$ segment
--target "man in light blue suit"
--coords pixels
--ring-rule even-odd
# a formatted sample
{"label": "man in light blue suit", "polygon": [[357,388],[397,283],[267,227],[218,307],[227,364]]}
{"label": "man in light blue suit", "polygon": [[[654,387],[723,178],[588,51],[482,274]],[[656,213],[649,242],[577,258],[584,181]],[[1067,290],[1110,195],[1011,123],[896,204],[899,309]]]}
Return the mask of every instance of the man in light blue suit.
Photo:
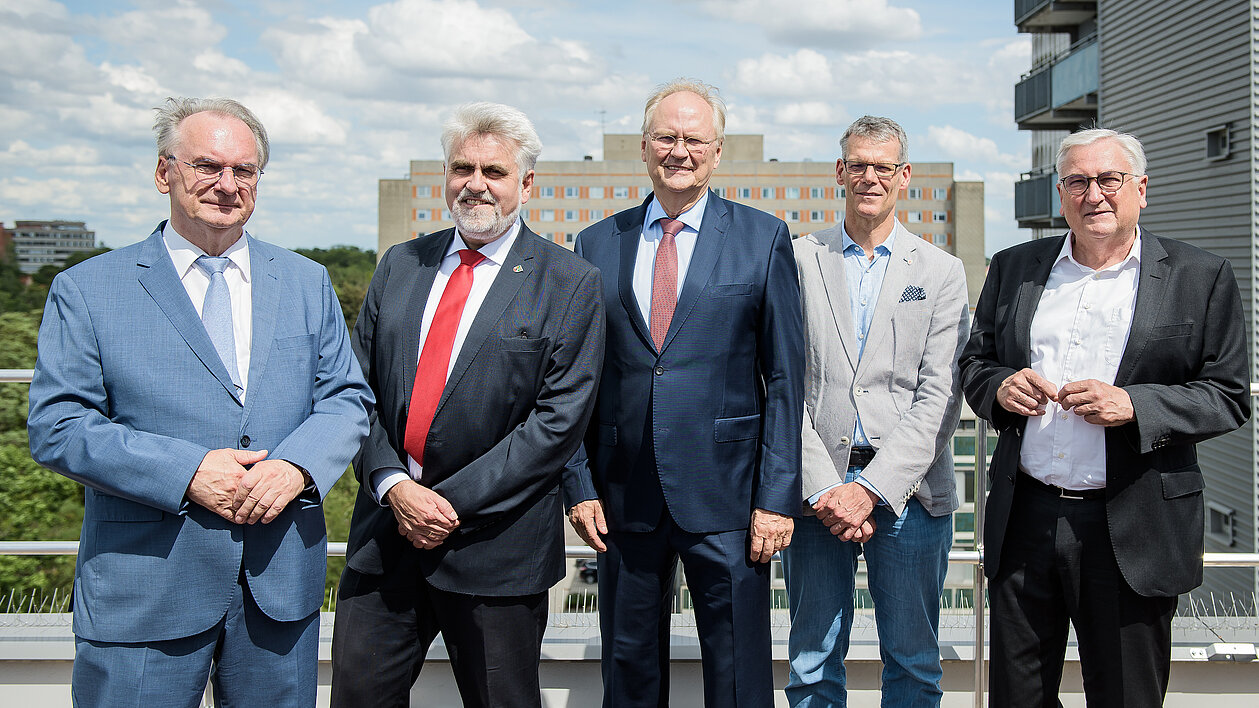
{"label": "man in light blue suit", "polygon": [[157,188],[171,199],[171,217],[142,242],[90,259],[58,275],[51,287],[39,335],[39,356],[30,389],[29,436],[34,460],[85,485],[85,513],[75,576],[73,607],[76,654],[72,687],[75,706],[198,706],[209,679],[219,705],[312,706],[315,698],[319,608],[323,600],[326,535],[320,500],[340,477],[368,431],[367,418],[373,400],[351,350],[341,311],[326,271],[313,262],[244,234],[268,154],[266,131],[250,111],[232,100],[170,99],[157,112]]}

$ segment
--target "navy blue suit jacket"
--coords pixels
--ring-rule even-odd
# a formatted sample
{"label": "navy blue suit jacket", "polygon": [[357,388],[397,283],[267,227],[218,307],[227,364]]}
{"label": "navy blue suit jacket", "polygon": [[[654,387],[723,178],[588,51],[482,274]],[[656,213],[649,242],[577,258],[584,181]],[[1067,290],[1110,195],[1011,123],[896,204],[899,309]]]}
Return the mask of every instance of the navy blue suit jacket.
{"label": "navy blue suit jacket", "polygon": [[573,464],[564,476],[567,503],[601,498],[611,531],[645,531],[656,527],[666,506],[677,526],[691,533],[713,533],[747,528],[754,507],[794,516],[800,511],[800,466],[804,354],[799,286],[789,231],[781,219],[710,194],[696,245],[665,342],[657,353],[632,289],[633,269],[648,201],[589,227],[578,235],[576,251],[602,271],[607,324],[605,365],[594,414],[584,442],[589,465]]}

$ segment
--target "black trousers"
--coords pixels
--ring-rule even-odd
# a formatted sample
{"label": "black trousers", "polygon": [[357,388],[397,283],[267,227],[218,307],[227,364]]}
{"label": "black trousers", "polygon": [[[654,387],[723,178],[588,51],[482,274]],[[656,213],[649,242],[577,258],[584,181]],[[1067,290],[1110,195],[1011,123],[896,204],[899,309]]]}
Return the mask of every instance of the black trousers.
{"label": "black trousers", "polygon": [[1076,630],[1086,701],[1090,707],[1140,708],[1162,706],[1170,671],[1171,619],[1177,605],[1177,597],[1144,597],[1130,588],[1120,572],[1110,539],[1104,500],[1068,500],[1036,487],[1021,476],[1016,487],[998,571],[990,586],[991,645],[990,704],[992,708],[1060,707],[1058,694],[1070,624]]}
{"label": "black trousers", "polygon": [[429,648],[439,631],[442,635],[458,688],[466,708],[541,708],[538,668],[547,615],[547,592],[519,597],[473,596],[439,590],[429,585],[413,563],[385,576],[364,575],[347,568],[341,576],[332,647],[331,707],[337,708],[388,707],[407,708],[411,688],[419,675]]}

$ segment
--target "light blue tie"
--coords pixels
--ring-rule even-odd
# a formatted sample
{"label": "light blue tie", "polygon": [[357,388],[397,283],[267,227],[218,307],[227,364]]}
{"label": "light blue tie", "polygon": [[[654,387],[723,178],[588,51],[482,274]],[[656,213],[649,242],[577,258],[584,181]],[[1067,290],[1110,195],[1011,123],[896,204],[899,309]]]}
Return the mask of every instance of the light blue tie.
{"label": "light blue tie", "polygon": [[195,264],[211,279],[204,301],[201,318],[207,332],[231,378],[238,390],[242,388],[237,366],[233,328],[230,293],[224,274],[230,260],[226,257],[199,256]]}

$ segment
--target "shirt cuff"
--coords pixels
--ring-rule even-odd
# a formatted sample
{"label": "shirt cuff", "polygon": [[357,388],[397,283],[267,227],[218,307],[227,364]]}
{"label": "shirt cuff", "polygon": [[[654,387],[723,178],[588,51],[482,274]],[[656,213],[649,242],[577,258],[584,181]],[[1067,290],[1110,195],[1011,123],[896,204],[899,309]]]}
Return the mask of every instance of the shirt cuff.
{"label": "shirt cuff", "polygon": [[891,506],[886,499],[873,484],[862,476],[858,476],[854,481],[875,494],[880,501],[879,503],[885,506]]}
{"label": "shirt cuff", "polygon": [[831,490],[839,486],[841,486],[842,482],[838,482],[826,487],[806,499],[808,505],[811,507],[819,501],[822,496]]}
{"label": "shirt cuff", "polygon": [[388,506],[384,499],[386,494],[395,484],[412,479],[405,469],[388,467],[376,470],[371,473],[370,488],[376,502],[382,507]]}

